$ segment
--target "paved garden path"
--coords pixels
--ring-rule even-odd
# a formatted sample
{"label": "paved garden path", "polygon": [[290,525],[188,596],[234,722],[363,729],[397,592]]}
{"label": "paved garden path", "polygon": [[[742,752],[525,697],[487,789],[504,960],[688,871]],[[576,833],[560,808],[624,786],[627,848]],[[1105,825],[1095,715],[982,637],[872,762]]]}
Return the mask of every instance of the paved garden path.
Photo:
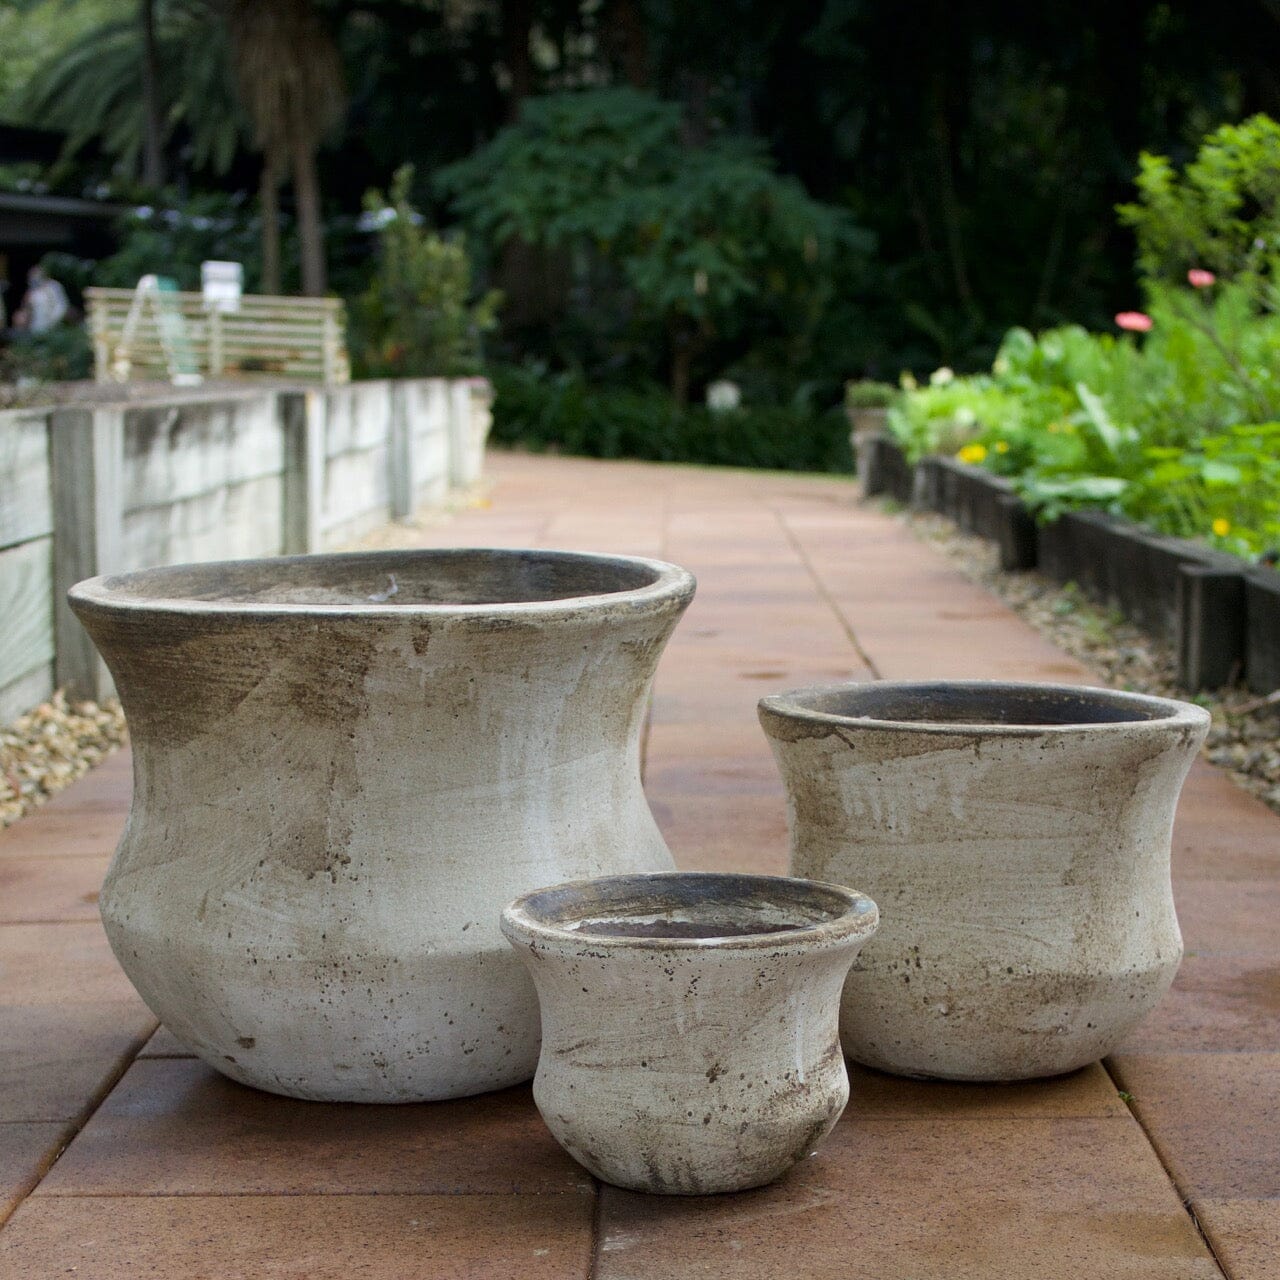
{"label": "paved garden path", "polygon": [[[1211,1280],[1276,1280],[1280,1260],[1280,820],[1207,766],[1197,766],[1184,796],[1175,836],[1175,884],[1188,953],[1172,994],[1112,1061],[1054,1082],[998,1088],[912,1083],[856,1071],[849,1111],[821,1151],[774,1189],[706,1200],[651,1198],[596,1186],[549,1139],[524,1088],[455,1103],[393,1108],[332,1106],[282,1100],[226,1082],[161,1032],[114,963],[95,915],[95,894],[128,806],[130,775],[124,753],[0,836],[0,1219],[0,1280],[158,1276],[173,1280],[466,1280],[693,1280],[698,1277],[822,1280]],[[578,548],[664,556],[696,571],[700,590],[660,666],[647,749],[647,790],[680,865],[782,872],[787,846],[780,786],[753,708],[761,693],[813,681],[938,676],[1090,681],[1090,676],[893,520],[859,505],[847,481],[495,455],[491,504],[405,535],[405,542]]]}

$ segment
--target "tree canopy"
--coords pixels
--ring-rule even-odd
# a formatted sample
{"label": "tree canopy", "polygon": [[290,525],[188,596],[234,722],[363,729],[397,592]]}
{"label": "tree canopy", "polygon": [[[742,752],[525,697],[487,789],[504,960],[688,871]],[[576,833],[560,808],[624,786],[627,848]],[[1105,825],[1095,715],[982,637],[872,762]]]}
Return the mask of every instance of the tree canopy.
{"label": "tree canopy", "polygon": [[[267,145],[253,101],[271,82],[262,68],[236,78],[231,20],[236,9],[305,11],[307,40],[280,42],[283,78],[308,48],[326,71],[304,114],[312,135],[295,139],[290,164],[305,179],[295,218],[319,190],[330,231],[405,162],[414,164],[414,202],[440,227],[465,219],[491,251],[489,271],[511,300],[503,342],[546,354],[564,339],[562,303],[585,285],[569,224],[604,218],[578,230],[639,306],[724,338],[732,312],[749,328],[760,318],[738,304],[768,288],[747,242],[782,228],[803,249],[813,229],[821,248],[822,322],[810,327],[800,375],[895,374],[901,366],[985,365],[1010,324],[1103,323],[1134,296],[1134,242],[1114,211],[1132,200],[1139,153],[1185,163],[1204,134],[1262,111],[1280,117],[1280,6],[1272,0],[1240,0],[1227,14],[1203,0],[1027,5],[998,0],[890,5],[857,0],[717,0],[316,0],[246,6],[223,0],[0,0],[0,33],[38,21],[48,52],[40,61],[27,42],[5,81],[5,118],[69,126],[73,139],[96,141],[54,179],[68,189],[109,183],[124,191],[142,178],[144,127],[138,104],[137,14],[154,10],[161,65],[157,84],[166,178],[186,190],[267,188],[258,151]],[[565,94],[602,94],[632,115],[593,123]],[[532,133],[541,128],[543,143],[582,149],[581,161],[544,171]],[[572,109],[585,134],[576,141],[551,129],[551,114]],[[828,249],[836,226],[863,228],[869,239]],[[500,191],[483,166],[525,165]],[[329,259],[340,267],[345,251],[330,242]],[[614,244],[607,218],[626,223]],[[783,219],[760,214],[790,204]],[[626,199],[609,196],[625,177]]]}

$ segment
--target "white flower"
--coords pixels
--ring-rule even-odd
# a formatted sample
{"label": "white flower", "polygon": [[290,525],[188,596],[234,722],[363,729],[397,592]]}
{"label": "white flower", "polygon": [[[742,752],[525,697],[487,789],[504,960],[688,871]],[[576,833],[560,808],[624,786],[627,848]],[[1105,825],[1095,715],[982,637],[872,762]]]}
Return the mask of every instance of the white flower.
{"label": "white flower", "polygon": [[741,405],[742,397],[739,385],[729,380],[722,379],[709,384],[706,391],[706,406],[713,412],[728,412],[738,409]]}
{"label": "white flower", "polygon": [[954,371],[950,367],[942,366],[934,371],[930,376],[929,381],[931,386],[944,386],[954,381],[955,377]]}

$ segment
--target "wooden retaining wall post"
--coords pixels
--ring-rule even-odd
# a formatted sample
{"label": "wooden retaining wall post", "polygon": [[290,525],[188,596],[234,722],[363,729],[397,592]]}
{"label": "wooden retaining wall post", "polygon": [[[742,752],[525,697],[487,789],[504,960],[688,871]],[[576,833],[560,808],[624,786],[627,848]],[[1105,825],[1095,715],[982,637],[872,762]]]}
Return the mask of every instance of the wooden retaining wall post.
{"label": "wooden retaining wall post", "polygon": [[388,384],[390,404],[388,452],[390,516],[392,520],[407,520],[413,515],[415,507],[415,431],[410,415],[410,386],[406,380],[396,380]]}
{"label": "wooden retaining wall post", "polygon": [[102,699],[112,693],[112,681],[91,640],[67,605],[66,591],[80,580],[117,571],[121,568],[124,446],[124,408],[120,407],[77,407],[54,410],[50,420],[50,453],[54,522],[53,555],[54,563],[55,681],[74,698]]}
{"label": "wooden retaining wall post", "polygon": [[277,398],[277,411],[284,439],[283,509],[282,520],[282,553],[288,555],[307,554],[321,549],[323,532],[326,403],[322,391],[281,392]]}
{"label": "wooden retaining wall post", "polygon": [[1179,566],[1176,590],[1176,642],[1179,684],[1193,695],[1203,689],[1217,689],[1241,678],[1245,655],[1245,584],[1241,573],[1204,565],[1185,563]]}

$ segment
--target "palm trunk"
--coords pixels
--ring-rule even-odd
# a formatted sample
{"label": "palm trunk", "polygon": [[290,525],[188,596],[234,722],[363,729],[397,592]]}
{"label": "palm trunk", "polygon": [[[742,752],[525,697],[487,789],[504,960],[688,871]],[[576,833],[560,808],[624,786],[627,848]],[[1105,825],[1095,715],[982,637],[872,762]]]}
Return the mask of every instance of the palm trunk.
{"label": "palm trunk", "polygon": [[164,173],[161,120],[157,80],[158,59],[156,50],[154,0],[142,0],[140,10],[143,44],[142,79],[144,126],[143,183],[156,189],[164,184]]}
{"label": "palm trunk", "polygon": [[299,235],[301,278],[301,293],[306,296],[322,296],[326,290],[326,275],[323,230],[320,203],[320,193],[315,151],[296,142],[293,151],[293,179]]}
{"label": "palm trunk", "polygon": [[262,265],[261,274],[261,289],[264,294],[278,296],[282,293],[279,206],[279,168],[274,156],[268,155],[264,160],[261,173],[259,198],[261,225]]}
{"label": "palm trunk", "polygon": [[687,334],[678,330],[673,334],[671,365],[671,378],[670,387],[672,398],[679,407],[684,408],[688,403],[692,369],[692,344]]}

